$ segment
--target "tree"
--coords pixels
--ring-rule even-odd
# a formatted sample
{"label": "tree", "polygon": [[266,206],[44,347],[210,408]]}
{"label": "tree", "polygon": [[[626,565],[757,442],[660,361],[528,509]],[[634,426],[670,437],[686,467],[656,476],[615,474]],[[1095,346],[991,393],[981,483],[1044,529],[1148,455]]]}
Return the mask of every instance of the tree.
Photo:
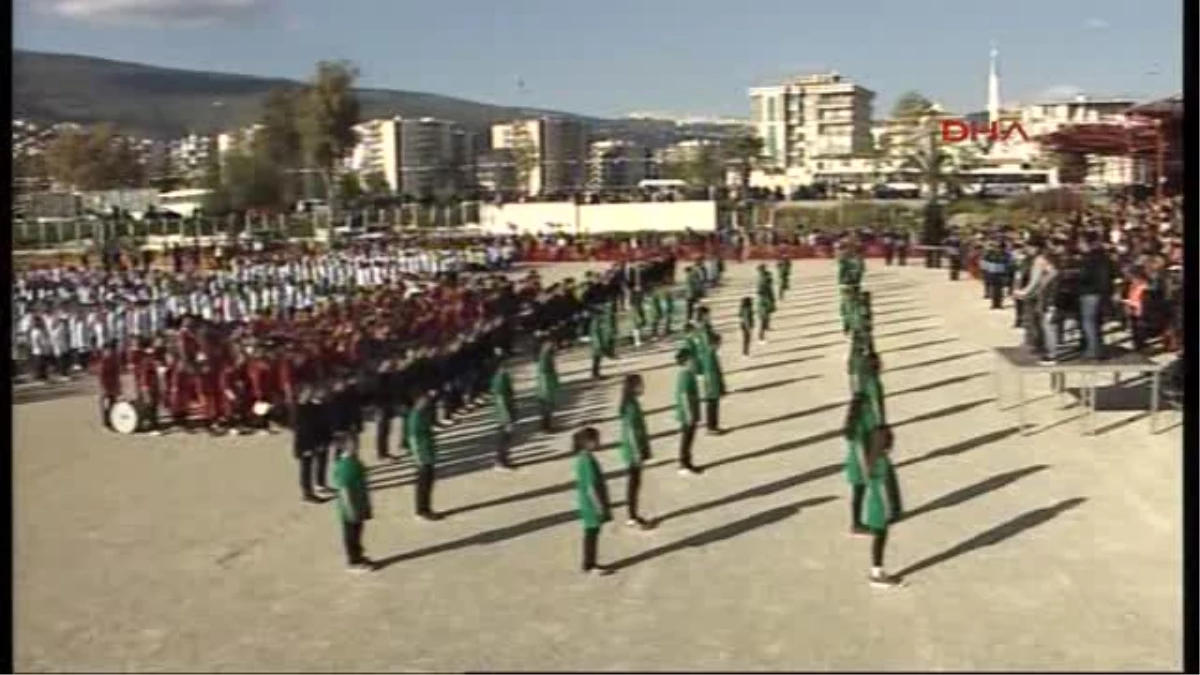
{"label": "tree", "polygon": [[764,152],[764,142],[761,137],[751,134],[740,134],[729,140],[725,148],[725,156],[738,167],[741,189],[744,191],[748,190],[753,169],[758,166]]}
{"label": "tree", "polygon": [[539,166],[540,162],[538,147],[529,134],[528,127],[525,122],[517,122],[512,125],[512,133],[511,154],[518,185],[524,194],[528,195],[534,192],[531,185],[534,172]]}
{"label": "tree", "polygon": [[348,202],[353,202],[359,200],[364,194],[364,189],[358,175],[352,172],[348,172],[341,175],[338,181],[338,193],[342,198]]}
{"label": "tree", "polygon": [[301,96],[302,103],[299,127],[306,158],[311,166],[321,173],[330,199],[330,209],[336,213],[338,196],[334,191],[335,184],[334,177],[340,163],[353,149],[359,140],[355,127],[359,121],[360,106],[353,87],[360,73],[353,64],[343,61],[321,61],[311,82]]}
{"label": "tree", "polygon": [[1064,184],[1075,185],[1083,183],[1086,178],[1089,168],[1086,154],[1077,152],[1054,151],[1050,157],[1052,165],[1058,169],[1059,181]]}
{"label": "tree", "polygon": [[45,160],[47,170],[52,178],[77,190],[95,190],[136,187],[145,183],[145,172],[135,147],[128,139],[117,135],[110,125],[101,125],[85,129],[67,131],[56,138],[47,148]]}
{"label": "tree", "polygon": [[371,196],[385,196],[391,194],[391,187],[383,173],[378,171],[368,173],[364,176],[362,181],[365,192]]}
{"label": "tree", "polygon": [[935,106],[931,100],[918,92],[910,90],[902,94],[893,105],[892,112],[892,119],[899,121],[917,120],[935,110]]}
{"label": "tree", "polygon": [[267,210],[279,207],[283,200],[283,175],[281,169],[262,154],[235,150],[227,155],[223,168],[222,190],[228,199],[228,207],[235,211],[243,211],[249,209],[260,209]]}
{"label": "tree", "polygon": [[701,187],[716,187],[725,182],[725,170],[724,159],[720,151],[715,146],[701,146],[693,155],[681,161],[667,163],[663,168],[663,176],[670,179],[683,180],[692,186]]}

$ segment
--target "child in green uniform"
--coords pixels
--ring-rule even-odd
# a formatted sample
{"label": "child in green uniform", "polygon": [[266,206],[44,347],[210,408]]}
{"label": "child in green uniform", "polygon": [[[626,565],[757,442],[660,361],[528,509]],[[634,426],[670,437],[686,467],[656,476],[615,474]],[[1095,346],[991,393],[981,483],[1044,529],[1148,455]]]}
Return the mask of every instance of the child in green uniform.
{"label": "child in green uniform", "polygon": [[719,419],[720,399],[726,393],[722,370],[718,353],[720,338],[712,328],[707,307],[701,307],[698,312],[698,329],[695,333],[696,356],[702,383],[701,397],[704,402],[706,426],[708,434],[721,434]]}
{"label": "child in green uniform", "polygon": [[753,302],[750,297],[743,297],[739,309],[739,322],[742,336],[743,356],[749,356],[751,340],[754,326],[754,313]]}
{"label": "child in green uniform", "polygon": [[654,338],[660,337],[660,329],[663,317],[660,296],[664,292],[660,289],[658,292],[645,294],[644,301],[646,308],[647,321],[650,331],[650,335]]}
{"label": "child in green uniform", "polygon": [[777,273],[779,277],[779,292],[778,297],[781,301],[784,299],[786,292],[790,287],[790,279],[791,263],[790,259],[784,258],[777,261]]}
{"label": "child in green uniform", "polygon": [[552,340],[543,340],[536,366],[536,398],[538,402],[541,424],[541,429],[545,432],[551,432],[553,428],[553,416],[559,388],[559,383],[555,360],[555,348]]}
{"label": "child in green uniform", "polygon": [[432,508],[432,495],[435,479],[435,445],[432,420],[434,391],[423,391],[419,395],[408,415],[405,431],[409,442],[409,450],[413,457],[417,467],[415,499],[415,508],[416,516],[425,521],[438,519]]}
{"label": "child in green uniform", "polygon": [[852,518],[851,535],[864,535],[869,534],[861,520],[863,501],[865,494],[867,475],[865,467],[865,452],[869,439],[875,428],[879,426],[879,420],[875,418],[874,411],[869,403],[865,394],[857,391],[851,401],[843,429],[843,434],[847,441],[847,454],[844,465],[846,477],[852,488],[851,514]]}
{"label": "child in green uniform", "polygon": [[628,525],[645,530],[651,528],[650,523],[641,517],[638,506],[640,493],[643,462],[651,457],[650,441],[639,398],[643,394],[644,386],[642,377],[637,374],[630,374],[625,377],[619,408],[621,426],[619,450],[622,461],[626,468],[628,477],[626,502],[628,511]]}
{"label": "child in green uniform", "polygon": [[335,462],[332,479],[336,492],[337,509],[342,526],[344,544],[350,570],[356,572],[372,571],[374,564],[364,553],[362,539],[365,523],[373,517],[365,467],[359,459],[357,446],[348,446]]}
{"label": "child in green uniform", "polygon": [[659,292],[660,309],[664,323],[664,335],[670,336],[673,332],[673,324],[675,312],[675,297],[670,289],[663,287]]}
{"label": "child in green uniform", "polygon": [[890,588],[902,585],[902,580],[884,572],[884,553],[890,523],[895,522],[898,515],[894,510],[895,500],[889,495],[895,483],[895,474],[888,456],[893,446],[893,436],[890,428],[884,424],[874,429],[867,439],[867,448],[864,454],[864,466],[866,477],[866,495],[859,518],[868,532],[872,535],[870,584],[875,587]]}
{"label": "child in green uniform", "polygon": [[499,428],[499,433],[497,442],[495,466],[497,470],[508,471],[513,468],[509,460],[508,454],[515,418],[515,399],[511,374],[503,359],[504,351],[500,348],[496,348],[494,356],[496,360],[496,368],[491,378],[489,388],[493,399],[496,421]]}
{"label": "child in green uniform", "polygon": [[642,335],[645,330],[647,323],[647,319],[645,309],[645,295],[640,288],[636,288],[631,294],[629,310],[631,314],[632,322],[631,336],[635,348],[640,348],[642,343]]}
{"label": "child in green uniform", "polygon": [[590,313],[588,324],[589,347],[591,362],[591,378],[596,379],[601,379],[601,363],[604,357],[608,355],[606,318],[597,311],[593,309]]}
{"label": "child in green uniform", "polygon": [[596,428],[588,426],[575,433],[572,439],[578,515],[584,531],[582,569],[586,573],[609,574],[612,570],[597,563],[598,543],[601,528],[604,523],[611,521],[611,510],[604,476],[599,464],[593,454],[600,446],[600,437]]}
{"label": "child in green uniform", "polygon": [[692,458],[692,447],[699,419],[700,409],[699,387],[696,372],[696,358],[693,350],[685,348],[678,351],[676,355],[676,361],[679,367],[676,379],[675,398],[675,407],[676,417],[681,429],[681,438],[679,450],[680,475],[698,475],[702,471],[694,465]]}
{"label": "child in green uniform", "polygon": [[603,322],[601,328],[601,334],[604,350],[604,356],[613,360],[617,360],[616,346],[618,330],[617,323],[616,300],[605,301],[603,312]]}
{"label": "child in green uniform", "polygon": [[759,278],[757,292],[759,319],[759,344],[766,344],[766,334],[770,326],[770,318],[775,308],[774,288],[770,273],[764,264],[759,264]]}

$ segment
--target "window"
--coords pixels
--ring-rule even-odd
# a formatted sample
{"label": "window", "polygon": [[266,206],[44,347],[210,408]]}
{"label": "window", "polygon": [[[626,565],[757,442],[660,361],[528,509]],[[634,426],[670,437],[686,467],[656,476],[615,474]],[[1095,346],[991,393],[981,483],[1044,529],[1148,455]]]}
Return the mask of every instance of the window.
{"label": "window", "polygon": [[777,118],[776,112],[776,104],[777,100],[774,96],[767,99],[767,108],[768,122],[775,122]]}

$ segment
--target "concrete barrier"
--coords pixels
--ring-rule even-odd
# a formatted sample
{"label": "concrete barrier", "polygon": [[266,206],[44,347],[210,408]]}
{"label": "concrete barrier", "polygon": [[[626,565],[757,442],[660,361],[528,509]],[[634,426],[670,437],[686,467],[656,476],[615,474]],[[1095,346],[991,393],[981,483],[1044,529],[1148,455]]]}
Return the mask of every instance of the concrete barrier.
{"label": "concrete barrier", "polygon": [[681,232],[689,229],[698,232],[713,232],[717,226],[717,206],[715,201],[688,201],[684,202],[643,202],[578,205],[572,202],[515,203],[500,205],[485,205],[481,208],[479,225],[486,232],[494,234],[562,232],[566,234],[591,234],[648,231],[669,232]]}

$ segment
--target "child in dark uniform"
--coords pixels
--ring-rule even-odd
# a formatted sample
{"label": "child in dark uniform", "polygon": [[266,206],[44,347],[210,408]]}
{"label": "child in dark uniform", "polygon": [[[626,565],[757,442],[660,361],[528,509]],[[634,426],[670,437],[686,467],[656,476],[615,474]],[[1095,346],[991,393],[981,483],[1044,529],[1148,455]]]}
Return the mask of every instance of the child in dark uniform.
{"label": "child in dark uniform", "polygon": [[331,447],[335,439],[335,428],[336,422],[331,390],[327,381],[318,381],[313,387],[312,404],[313,444],[315,490],[319,495],[330,492],[327,478]]}
{"label": "child in dark uniform", "polygon": [[743,356],[749,356],[750,352],[750,347],[754,325],[754,311],[753,302],[750,297],[743,297],[739,309],[739,322],[742,336]]}
{"label": "child in dark uniform", "polygon": [[299,472],[299,482],[303,499],[308,502],[318,503],[322,500],[315,494],[314,481],[315,474],[314,463],[317,451],[318,422],[314,388],[306,384],[299,387],[294,408],[295,418],[290,425],[293,431],[293,455],[297,461]]}
{"label": "child in dark uniform", "polygon": [[572,436],[572,450],[575,455],[574,466],[578,515],[584,530],[582,568],[583,572],[603,575],[610,574],[612,570],[597,563],[599,534],[603,524],[611,520],[611,509],[602,469],[592,453],[600,447],[600,435],[594,427],[585,427]]}

